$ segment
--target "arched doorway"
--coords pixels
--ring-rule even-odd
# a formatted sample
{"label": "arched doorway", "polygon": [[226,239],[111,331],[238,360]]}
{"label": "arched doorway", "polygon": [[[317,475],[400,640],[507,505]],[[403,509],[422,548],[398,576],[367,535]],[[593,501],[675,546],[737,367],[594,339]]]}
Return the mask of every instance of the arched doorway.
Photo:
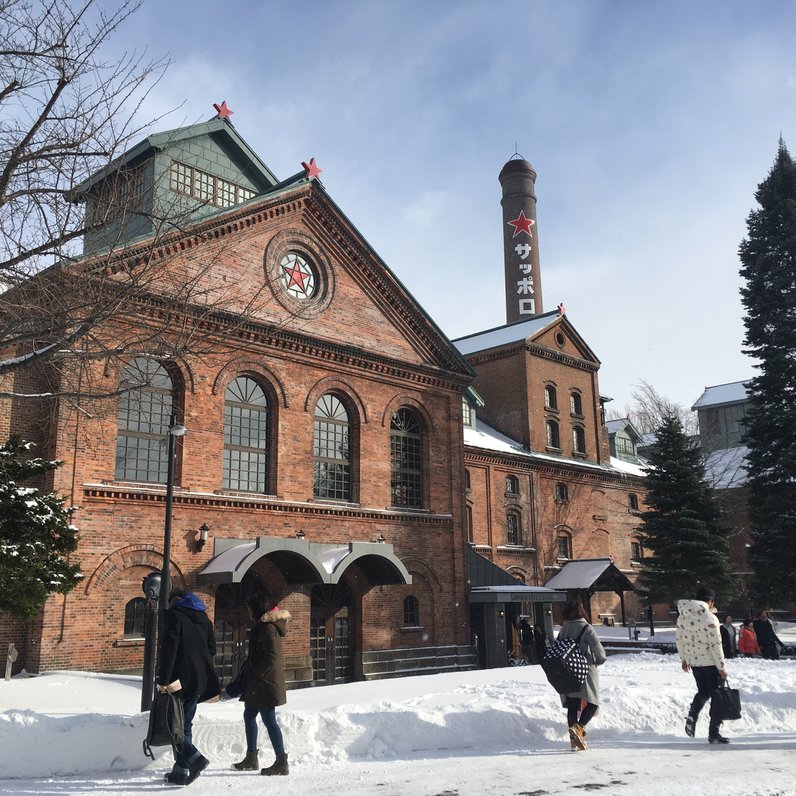
{"label": "arched doorway", "polygon": [[354,635],[352,625],[354,614],[351,588],[342,580],[338,585],[316,585],[311,590],[310,645],[314,684],[323,685],[350,681],[353,676],[353,660],[352,647]]}
{"label": "arched doorway", "polygon": [[241,583],[221,584],[216,591],[214,624],[216,643],[215,667],[222,684],[222,688],[236,676],[245,659],[248,646],[248,638],[252,624],[249,617],[247,602],[251,595],[263,589],[263,585],[255,573],[250,571],[244,577]]}

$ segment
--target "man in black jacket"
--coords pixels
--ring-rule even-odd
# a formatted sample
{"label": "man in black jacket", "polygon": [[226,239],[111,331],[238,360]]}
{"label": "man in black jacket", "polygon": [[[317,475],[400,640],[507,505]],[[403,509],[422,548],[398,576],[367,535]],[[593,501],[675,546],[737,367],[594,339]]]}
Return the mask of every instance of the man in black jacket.
{"label": "man in black jacket", "polygon": [[172,692],[182,701],[184,710],[184,740],[182,748],[176,755],[173,770],[164,776],[170,784],[187,785],[194,781],[210,762],[192,744],[192,724],[198,704],[220,694],[220,687],[213,663],[216,648],[213,627],[207,615],[204,603],[195,594],[173,589],[170,600],[170,606],[165,615],[165,626],[161,644],[157,683],[158,690]]}

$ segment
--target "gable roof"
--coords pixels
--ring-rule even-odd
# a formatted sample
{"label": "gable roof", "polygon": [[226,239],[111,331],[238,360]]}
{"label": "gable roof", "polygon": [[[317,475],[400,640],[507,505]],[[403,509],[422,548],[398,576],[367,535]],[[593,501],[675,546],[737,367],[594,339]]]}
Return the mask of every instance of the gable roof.
{"label": "gable roof", "polygon": [[636,441],[640,441],[642,437],[641,433],[637,430],[630,419],[626,418],[617,418],[619,419],[608,420],[604,423],[610,435],[614,435],[620,431],[625,431]]}
{"label": "gable roof", "polygon": [[611,558],[592,558],[568,561],[564,564],[560,571],[547,581],[546,587],[552,589],[566,591],[586,590],[592,593],[606,591],[635,591],[633,584],[614,564]]}
{"label": "gable roof", "polygon": [[747,386],[749,382],[747,380],[712,386],[706,386],[703,393],[692,406],[692,410],[746,402],[747,398]]}

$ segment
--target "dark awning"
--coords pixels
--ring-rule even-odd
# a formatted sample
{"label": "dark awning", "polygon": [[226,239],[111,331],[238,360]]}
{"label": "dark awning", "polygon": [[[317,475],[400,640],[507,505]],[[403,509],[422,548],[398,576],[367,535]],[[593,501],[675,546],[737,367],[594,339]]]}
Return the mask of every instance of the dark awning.
{"label": "dark awning", "polygon": [[569,591],[608,592],[615,592],[636,591],[633,583],[615,566],[610,558],[595,558],[569,561],[544,585],[548,588],[565,592]]}
{"label": "dark awning", "polygon": [[402,562],[394,553],[393,545],[386,543],[350,542],[339,544],[312,543],[304,539],[261,536],[255,540],[227,539],[214,539],[214,557],[199,571],[197,579],[200,584],[240,583],[245,575],[256,562],[265,557],[278,568],[289,584],[313,583],[336,585],[352,564],[356,563],[358,569],[372,585],[411,584],[412,579]]}
{"label": "dark awning", "polygon": [[470,590],[468,594],[469,601],[473,603],[503,603],[514,602],[541,603],[562,602],[566,601],[566,595],[545,587],[537,586],[527,586],[519,581],[506,571],[470,548],[469,553],[469,568]]}

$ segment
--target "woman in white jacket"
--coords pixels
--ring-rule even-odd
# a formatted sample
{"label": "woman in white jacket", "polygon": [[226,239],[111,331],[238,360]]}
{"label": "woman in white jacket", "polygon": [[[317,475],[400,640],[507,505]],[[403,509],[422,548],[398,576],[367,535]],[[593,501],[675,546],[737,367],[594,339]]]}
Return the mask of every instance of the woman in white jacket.
{"label": "woman in white jacket", "polygon": [[[676,630],[676,644],[684,672],[693,672],[697,687],[697,693],[693,699],[685,725],[685,732],[690,737],[694,737],[697,720],[700,712],[722,680],[727,677],[719,625],[714,608],[715,592],[703,586],[697,593],[694,600],[681,600],[677,603],[678,615]],[[711,716],[708,735],[710,744],[726,744],[730,742],[719,733],[721,722]]]}

